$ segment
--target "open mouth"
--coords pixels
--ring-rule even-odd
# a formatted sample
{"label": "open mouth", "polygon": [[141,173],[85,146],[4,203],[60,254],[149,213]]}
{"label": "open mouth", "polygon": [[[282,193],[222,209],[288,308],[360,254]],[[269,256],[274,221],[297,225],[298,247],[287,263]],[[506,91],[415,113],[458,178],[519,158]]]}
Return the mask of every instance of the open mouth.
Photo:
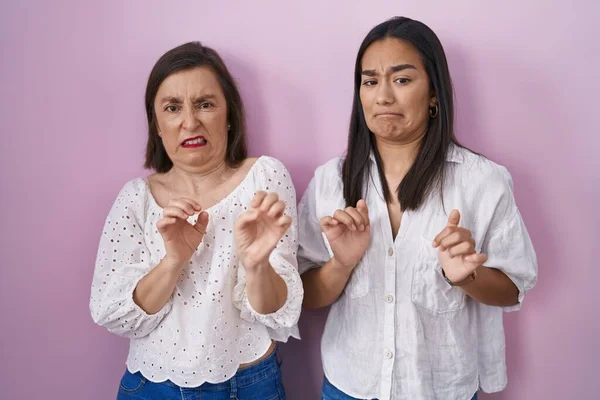
{"label": "open mouth", "polygon": [[202,136],[198,136],[196,137],[188,138],[181,143],[181,147],[188,148],[201,147],[206,145],[207,144],[207,140],[203,137]]}

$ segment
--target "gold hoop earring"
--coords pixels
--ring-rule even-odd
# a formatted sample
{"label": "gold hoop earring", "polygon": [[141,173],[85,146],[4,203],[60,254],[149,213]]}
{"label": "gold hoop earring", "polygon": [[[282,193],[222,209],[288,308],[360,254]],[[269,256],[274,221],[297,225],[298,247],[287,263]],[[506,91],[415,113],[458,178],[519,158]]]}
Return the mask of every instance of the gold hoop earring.
{"label": "gold hoop earring", "polygon": [[436,103],[434,106],[429,108],[429,112],[430,118],[434,119],[438,116],[439,112],[439,107]]}

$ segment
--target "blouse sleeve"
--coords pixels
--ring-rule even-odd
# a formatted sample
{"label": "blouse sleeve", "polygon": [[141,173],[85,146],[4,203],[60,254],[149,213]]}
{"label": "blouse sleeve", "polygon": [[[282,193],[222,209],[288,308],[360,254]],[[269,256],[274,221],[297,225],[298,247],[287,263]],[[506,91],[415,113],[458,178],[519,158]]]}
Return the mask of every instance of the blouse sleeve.
{"label": "blouse sleeve", "polygon": [[252,308],[247,295],[245,271],[243,267],[238,268],[238,280],[233,292],[234,305],[240,310],[242,318],[249,322],[257,321],[274,330],[295,327],[300,315],[303,297],[303,287],[298,271],[296,256],[297,252],[297,218],[295,190],[289,173],[282,163],[272,158],[264,157],[266,161],[260,165],[257,174],[255,191],[276,192],[281,200],[286,203],[285,213],[292,218],[292,224],[271,254],[269,260],[271,265],[278,275],[283,279],[287,286],[287,297],[283,306],[275,312],[268,314],[261,314]]}
{"label": "blouse sleeve", "polygon": [[99,325],[118,335],[131,338],[146,336],[156,328],[172,307],[171,300],[156,313],[149,315],[134,302],[133,293],[138,283],[155,265],[151,265],[149,252],[145,244],[144,233],[145,208],[147,199],[147,189],[144,181],[139,179],[127,183],[119,194],[106,219],[98,250],[94,272],[89,306],[93,320]]}

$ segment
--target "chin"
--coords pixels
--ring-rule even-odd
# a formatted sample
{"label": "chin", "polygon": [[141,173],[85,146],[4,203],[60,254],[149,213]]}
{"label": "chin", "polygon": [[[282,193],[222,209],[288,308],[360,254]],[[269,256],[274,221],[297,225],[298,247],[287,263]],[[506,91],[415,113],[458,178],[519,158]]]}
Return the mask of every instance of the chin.
{"label": "chin", "polygon": [[385,129],[371,130],[375,136],[376,138],[381,139],[392,140],[396,140],[403,139],[405,136],[403,131],[399,129],[395,128],[389,128]]}
{"label": "chin", "polygon": [[196,167],[205,165],[211,163],[212,160],[213,162],[213,157],[208,157],[205,155],[196,154],[192,154],[184,160],[182,160],[184,163],[192,167]]}

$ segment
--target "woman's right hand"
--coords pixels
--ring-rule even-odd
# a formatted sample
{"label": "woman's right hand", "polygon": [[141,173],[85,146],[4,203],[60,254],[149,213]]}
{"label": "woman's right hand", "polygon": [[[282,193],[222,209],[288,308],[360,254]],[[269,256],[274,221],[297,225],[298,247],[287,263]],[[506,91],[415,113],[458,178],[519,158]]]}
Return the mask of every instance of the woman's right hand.
{"label": "woman's right hand", "polygon": [[[189,261],[205,235],[209,217],[208,213],[204,211],[199,203],[189,198],[179,198],[170,201],[163,211],[163,217],[157,222],[157,227],[163,239],[166,251],[166,255],[164,259],[171,265],[181,268]],[[187,218],[199,213],[197,220],[195,224],[190,224],[187,220]]]}
{"label": "woman's right hand", "polygon": [[352,207],[348,207],[343,210],[336,210],[332,217],[328,216],[321,218],[320,222],[321,228],[325,234],[333,252],[335,261],[342,266],[349,269],[353,269],[359,262],[370,243],[370,223],[367,206],[365,201],[361,199],[358,202],[356,208]]}

